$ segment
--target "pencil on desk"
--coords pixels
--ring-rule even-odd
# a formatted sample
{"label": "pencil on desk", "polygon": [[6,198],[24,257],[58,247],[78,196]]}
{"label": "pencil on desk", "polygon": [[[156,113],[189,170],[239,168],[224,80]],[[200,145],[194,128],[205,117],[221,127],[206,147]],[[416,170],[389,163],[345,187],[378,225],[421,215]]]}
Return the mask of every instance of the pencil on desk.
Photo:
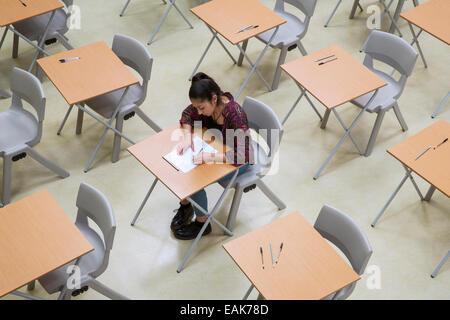
{"label": "pencil on desk", "polygon": [[319,59],[317,60],[314,61],[316,62],[332,57],[336,55],[333,54]]}
{"label": "pencil on desk", "polygon": [[445,138],[444,140],[433,148],[434,149],[438,148],[438,147],[448,141],[448,138]]}
{"label": "pencil on desk", "polygon": [[23,6],[27,6],[23,1],[19,0],[18,0]]}
{"label": "pencil on desk", "polygon": [[274,266],[274,261],[272,249],[272,245],[270,242],[270,249],[272,262],[272,266]]}
{"label": "pencil on desk", "polygon": [[260,249],[260,250],[262,262],[262,269],[264,269],[264,265],[263,254],[263,250],[261,246]]}
{"label": "pencil on desk", "polygon": [[429,147],[422,152],[422,153],[417,156],[415,160],[419,159],[422,155],[426,153],[431,147],[432,146]]}
{"label": "pencil on desk", "polygon": [[283,241],[280,246],[280,250],[277,257],[276,264],[278,263],[279,259],[283,246]]}

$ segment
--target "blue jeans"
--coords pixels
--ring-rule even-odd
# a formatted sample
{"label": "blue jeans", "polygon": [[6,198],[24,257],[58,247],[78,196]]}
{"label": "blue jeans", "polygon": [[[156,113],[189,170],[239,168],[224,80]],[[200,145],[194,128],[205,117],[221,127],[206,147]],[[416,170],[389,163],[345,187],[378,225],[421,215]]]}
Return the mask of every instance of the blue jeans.
{"label": "blue jeans", "polygon": [[[206,191],[203,189],[190,196],[190,198],[194,201],[206,211],[208,211],[208,204]],[[248,169],[249,165],[248,162],[247,164],[238,169],[238,175],[242,174],[244,172]],[[196,206],[193,206],[194,208],[195,215],[201,217],[201,216],[205,216],[205,214],[199,210]],[[234,171],[226,176],[217,181],[217,182],[233,178],[234,173]]]}

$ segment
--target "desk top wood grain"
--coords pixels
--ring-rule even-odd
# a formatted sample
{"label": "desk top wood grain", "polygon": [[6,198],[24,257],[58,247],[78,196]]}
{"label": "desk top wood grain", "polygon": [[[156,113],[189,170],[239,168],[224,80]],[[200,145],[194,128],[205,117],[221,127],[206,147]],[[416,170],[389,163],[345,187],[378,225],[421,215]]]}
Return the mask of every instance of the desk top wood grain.
{"label": "desk top wood grain", "polygon": [[22,0],[27,6],[22,5],[20,1],[16,0],[0,0],[0,27],[2,27],[18,22],[49,12],[59,9],[64,7],[60,1],[56,0]]}
{"label": "desk top wood grain", "polygon": [[0,209],[0,297],[19,288],[36,279],[78,258],[94,249],[88,241],[64,212],[48,191],[43,190]]}
{"label": "desk top wood grain", "polygon": [[[172,151],[181,140],[182,134],[179,124],[176,124],[134,145],[127,149],[134,157],[180,199],[184,199],[199,191],[223,177],[233,172],[239,168],[230,164],[203,164],[186,173],[177,170],[162,157]],[[213,141],[210,145],[216,149],[219,153],[223,153],[227,150],[225,145],[220,141]]]}
{"label": "desk top wood grain", "polygon": [[[337,45],[333,45],[288,63],[282,65],[281,67],[286,73],[324,105],[327,109],[332,109],[352,100],[382,87],[387,83]],[[316,60],[326,57],[333,54],[335,55],[330,58],[316,62]],[[338,59],[321,65],[318,63],[330,60],[336,58]]]}
{"label": "desk top wood grain", "polygon": [[450,0],[430,0],[414,8],[400,14],[401,17],[442,41],[449,45],[450,45]]}
{"label": "desk top wood grain", "polygon": [[[234,45],[251,38],[259,34],[283,24],[287,21],[265,6],[257,0],[214,0],[191,9],[194,14],[230,42]],[[240,32],[238,31],[251,25],[259,27]]]}
{"label": "desk top wood grain", "polygon": [[[115,54],[107,45],[103,40],[92,44],[36,60],[37,62],[70,106],[124,88],[139,83],[139,81],[130,70]],[[68,59],[80,56],[80,59],[61,63],[59,59]]]}
{"label": "desk top wood grain", "polygon": [[[396,145],[386,151],[409,168],[448,197],[450,197],[450,173],[449,166],[450,162],[450,123],[444,120],[441,120],[426,128]],[[445,138],[449,138],[449,141],[434,149],[432,148],[443,141]],[[429,150],[416,160],[417,156],[427,149],[429,146],[433,146]]]}
{"label": "desk top wood grain", "polygon": [[[276,300],[322,299],[361,278],[351,267],[312,226],[300,213],[294,212],[247,234],[223,245],[224,248],[234,261],[265,299]],[[274,259],[277,258],[281,242],[283,242],[283,248],[279,258],[279,262],[272,267],[269,243],[272,243]],[[264,263],[264,270],[262,266],[260,247],[263,247]]]}

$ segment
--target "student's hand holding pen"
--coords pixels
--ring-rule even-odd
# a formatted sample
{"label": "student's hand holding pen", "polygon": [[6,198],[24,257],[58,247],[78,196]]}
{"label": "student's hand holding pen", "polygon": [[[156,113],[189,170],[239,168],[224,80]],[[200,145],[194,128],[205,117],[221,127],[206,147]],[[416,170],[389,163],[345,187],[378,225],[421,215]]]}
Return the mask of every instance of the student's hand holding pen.
{"label": "student's hand holding pen", "polygon": [[184,154],[185,151],[190,148],[194,149],[193,141],[192,139],[192,135],[190,134],[184,136],[182,141],[177,145],[177,153],[180,155]]}

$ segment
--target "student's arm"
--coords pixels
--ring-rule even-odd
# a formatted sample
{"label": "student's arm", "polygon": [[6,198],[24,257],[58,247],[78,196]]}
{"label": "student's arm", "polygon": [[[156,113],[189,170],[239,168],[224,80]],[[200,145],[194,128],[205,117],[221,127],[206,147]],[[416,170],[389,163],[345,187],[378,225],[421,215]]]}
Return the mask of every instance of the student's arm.
{"label": "student's arm", "polygon": [[179,121],[181,128],[183,132],[183,138],[177,147],[178,154],[183,154],[190,146],[193,150],[192,132],[194,121],[200,120],[200,118],[194,107],[190,104],[182,113],[181,117]]}

